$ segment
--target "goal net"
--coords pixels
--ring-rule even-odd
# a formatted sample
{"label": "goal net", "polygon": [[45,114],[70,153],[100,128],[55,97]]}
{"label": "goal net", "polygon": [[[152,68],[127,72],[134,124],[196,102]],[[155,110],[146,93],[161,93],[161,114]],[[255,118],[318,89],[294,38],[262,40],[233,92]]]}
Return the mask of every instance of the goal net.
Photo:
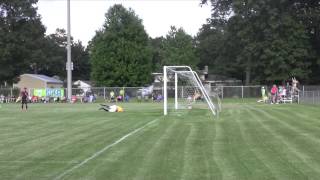
{"label": "goal net", "polygon": [[204,87],[197,73],[187,66],[164,66],[163,70],[164,104],[164,115],[168,115],[168,110],[173,109],[209,109],[215,117],[221,110],[221,105],[218,93],[212,90],[210,86]]}

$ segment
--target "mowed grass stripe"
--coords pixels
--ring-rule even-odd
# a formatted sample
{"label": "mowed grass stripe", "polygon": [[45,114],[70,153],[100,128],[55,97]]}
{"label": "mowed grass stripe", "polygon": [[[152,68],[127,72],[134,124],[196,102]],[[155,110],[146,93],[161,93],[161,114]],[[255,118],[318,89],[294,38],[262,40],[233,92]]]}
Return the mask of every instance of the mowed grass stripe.
{"label": "mowed grass stripe", "polygon": [[134,169],[136,172],[132,173],[135,175],[131,178],[136,180],[147,179],[157,179],[162,177],[158,175],[159,174],[154,172],[155,168],[155,158],[160,155],[161,151],[161,148],[169,148],[164,146],[166,142],[167,141],[172,138],[171,136],[173,131],[175,131],[175,130],[179,124],[179,121],[170,119],[166,117],[164,120],[160,121],[156,128],[153,128],[152,131],[147,132],[136,139],[138,142],[138,138],[144,139],[145,138],[140,138],[145,136],[150,137],[145,141],[141,142],[141,139],[140,141],[142,145],[138,145],[138,147],[136,147],[138,151],[136,151],[132,149],[133,152],[138,158],[140,153],[146,151],[144,155],[137,160],[137,163],[139,163],[139,165],[136,170]]}
{"label": "mowed grass stripe", "polygon": [[[272,112],[268,110],[264,110],[266,113],[273,114],[275,120],[281,124],[294,132],[298,138],[305,139],[314,143],[320,145],[320,134],[319,132],[320,128],[318,127],[320,123],[320,121],[314,121],[307,118],[299,118],[298,114],[301,114],[302,112],[297,112],[298,111],[293,112],[290,114],[283,113],[282,111],[278,110],[273,110]],[[304,112],[302,113],[310,113],[308,112]]]}
{"label": "mowed grass stripe", "polygon": [[87,158],[83,160],[78,164],[64,171],[54,178],[55,179],[61,179],[65,177],[67,175],[71,173],[81,167],[87,165],[88,162],[97,158],[111,148],[117,145],[131,136],[133,136],[140,131],[157,121],[160,118],[156,118],[158,119],[155,119],[134,130],[118,139],[112,143],[107,145]]}
{"label": "mowed grass stripe", "polygon": [[[3,125],[7,127],[4,129],[2,125],[1,132],[8,131],[6,134],[0,134],[0,136],[4,135],[8,135],[11,137],[5,137],[12,139],[16,138],[21,139],[20,135],[21,136],[26,137],[25,135],[36,132],[41,135],[40,132],[46,133],[52,129],[54,133],[55,132],[63,131],[63,127],[67,125],[71,120],[74,124],[78,125],[84,122],[84,123],[88,124],[91,122],[87,122],[87,117],[92,116],[92,114],[78,113],[82,115],[77,117],[73,112],[67,113],[57,113],[59,114],[48,112],[48,108],[54,108],[51,106],[38,106],[37,111],[33,110],[28,112],[20,112],[19,110],[17,115],[13,115],[14,119],[11,119]],[[21,115],[26,116],[21,119]],[[60,121],[63,120],[63,123]],[[58,131],[55,130],[58,129]]]}
{"label": "mowed grass stripe", "polygon": [[[68,137],[76,136],[80,134],[83,134],[83,132],[91,132],[88,130],[99,127],[106,122],[101,121],[97,121],[95,122],[91,122],[84,124],[80,124],[76,127],[63,127],[63,125],[62,125],[58,127],[51,127],[53,128],[48,127],[39,132],[37,131],[30,132],[28,136],[25,136],[12,142],[10,137],[8,140],[7,138],[8,142],[4,142],[0,144],[4,147],[10,147],[16,150],[18,154],[20,150],[24,154],[29,150],[24,147],[31,147],[30,151],[33,152],[36,150],[41,150],[44,146],[44,148],[48,147],[51,151],[58,148],[64,144],[59,144],[59,141],[65,141],[65,138]],[[61,124],[65,124],[62,121]],[[2,148],[3,151],[6,148]],[[57,130],[52,130],[52,129],[56,129]],[[10,157],[5,157],[8,158],[12,158]]]}
{"label": "mowed grass stripe", "polygon": [[[247,124],[251,125],[248,123],[248,119],[252,119],[252,118],[248,112],[244,109],[236,109],[237,114],[235,120],[239,128],[239,135],[243,141],[237,143],[241,143],[243,147],[243,151],[239,156],[241,157],[241,161],[243,161],[246,165],[250,171],[250,173],[249,177],[253,179],[276,179],[280,176],[273,172],[273,164],[270,164],[269,159],[264,157],[266,148],[263,152],[258,152],[258,148],[263,139],[259,138],[260,132],[250,132],[252,129],[250,129]],[[252,138],[254,134],[254,137],[258,137],[258,139],[252,140]],[[257,126],[253,128],[254,129],[261,129]]]}
{"label": "mowed grass stripe", "polygon": [[[320,175],[320,159],[317,155],[319,151],[319,122],[320,114],[315,106],[287,105],[265,105],[254,103],[226,103],[219,119],[212,120],[209,111],[198,109],[173,111],[166,117],[131,136],[86,163],[62,178],[67,179],[85,179],[89,180],[112,179],[182,179],[186,180],[191,179],[287,179],[317,179]],[[2,144],[0,151],[0,179],[52,179],[69,169],[77,165],[90,156],[126,134],[162,115],[162,105],[155,103],[124,103],[125,113],[108,113],[101,111],[97,111],[99,104],[49,105],[32,105],[32,109],[28,112],[18,112],[14,109],[7,107],[0,109],[1,114],[0,119],[0,144],[9,141],[6,145]],[[23,116],[27,121],[20,120]],[[14,146],[9,147],[12,141]]]}
{"label": "mowed grass stripe", "polygon": [[[167,167],[166,163],[157,163],[160,161],[168,160],[166,154],[170,153],[176,149],[175,146],[169,146],[163,143],[169,143],[175,138],[179,139],[180,136],[177,136],[177,128],[184,129],[183,124],[186,120],[186,116],[182,116],[177,113],[173,116],[174,119],[170,116],[164,120],[159,122],[159,124],[152,135],[147,135],[139,133],[139,136],[130,137],[126,142],[122,143],[111,149],[107,159],[111,157],[112,165],[109,165],[110,161],[105,160],[105,165],[101,164],[100,168],[104,169],[105,174],[99,172],[104,172],[98,168],[97,168],[89,175],[86,173],[81,173],[88,167],[83,167],[83,169],[76,172],[80,175],[73,174],[72,177],[68,177],[68,179],[76,179],[80,177],[84,174],[86,174],[85,177],[92,176],[102,178],[109,174],[108,179],[166,179],[181,176],[182,171],[177,170],[181,165],[171,167]],[[173,170],[172,173],[168,174],[164,177],[162,168]],[[147,140],[142,142],[143,146],[140,143],[138,146],[134,146],[136,143],[142,141],[139,139]],[[159,138],[158,131],[163,131],[163,127],[165,127],[165,133],[161,133]],[[133,147],[129,150],[123,150],[127,146]],[[168,159],[176,158],[176,156],[170,157],[169,155]],[[154,143],[148,140],[150,136]],[[179,149],[184,147],[179,145]],[[97,161],[101,160],[102,157],[96,160]],[[120,155],[118,154],[119,150],[121,151]],[[129,157],[133,156],[133,160]],[[149,128],[144,131],[150,130]],[[163,153],[164,149],[166,153]],[[93,164],[96,161],[92,161]]]}
{"label": "mowed grass stripe", "polygon": [[218,179],[235,179],[237,176],[236,171],[226,158],[226,157],[228,153],[225,139],[226,139],[222,125],[226,120],[234,118],[229,108],[225,108],[223,112],[220,115],[219,119],[214,123],[214,127],[215,135],[213,141],[212,147],[210,148],[212,151],[214,155],[213,156],[214,161],[217,165],[219,170],[220,170],[220,174],[221,178]]}
{"label": "mowed grass stripe", "polygon": [[[138,172],[142,169],[148,168],[153,164],[149,164],[145,165],[145,161],[148,161],[148,156],[149,152],[153,150],[155,145],[159,141],[161,141],[161,136],[167,136],[167,132],[176,124],[165,120],[160,120],[142,130],[133,136],[120,143],[109,150],[108,149],[108,153],[102,154],[100,157],[89,162],[88,166],[84,166],[79,169],[69,176],[68,175],[68,179],[77,179],[83,177],[90,179],[90,177],[95,177],[99,179],[102,179],[107,176],[109,180],[110,179],[136,179],[137,175],[140,179],[144,179],[145,175]],[[154,154],[157,156],[160,154]]]}
{"label": "mowed grass stripe", "polygon": [[[73,138],[73,141],[69,141],[55,142],[48,141],[50,142],[45,143],[45,141],[42,143],[38,142],[43,146],[39,148],[36,144],[34,148],[30,145],[27,146],[31,153],[22,158],[19,159],[21,160],[25,159],[28,160],[32,160],[25,164],[19,164],[19,166],[24,167],[24,171],[20,172],[19,175],[25,176],[29,173],[34,173],[38,171],[32,168],[36,166],[36,164],[40,163],[44,161],[50,161],[52,158],[54,162],[56,159],[67,160],[63,157],[59,157],[59,155],[61,156],[59,149],[66,145],[73,146],[77,143],[74,142],[75,138]],[[74,151],[70,151],[70,154],[65,154],[66,158],[72,158],[74,154],[75,155]],[[43,171],[43,169],[39,169],[40,173],[40,175]],[[72,131],[70,131],[71,135],[70,137],[72,137]],[[79,131],[79,134],[84,132]],[[27,157],[31,155],[33,156],[29,157]],[[44,169],[44,173],[45,171],[47,169]],[[76,137],[78,136],[75,133]],[[60,134],[60,136],[64,136],[62,135]],[[79,148],[82,149],[84,148]]]}
{"label": "mowed grass stripe", "polygon": [[241,117],[246,117],[248,114],[243,114],[243,110],[239,109],[229,109],[228,111],[233,119],[230,118],[222,120],[221,125],[222,131],[225,136],[223,141],[226,143],[224,145],[226,149],[225,151],[220,151],[221,155],[219,156],[225,157],[224,162],[225,160],[225,166],[229,171],[230,169],[232,174],[226,170],[224,173],[223,179],[247,179],[250,177],[254,179],[257,178],[261,179],[265,179],[272,178],[272,175],[269,169],[259,157],[257,157],[254,148],[250,146],[245,138],[242,133],[242,130],[238,121],[246,120]]}
{"label": "mowed grass stripe", "polygon": [[[162,141],[164,135],[165,137],[172,127],[176,124],[165,120],[161,120],[156,123],[140,132],[135,136],[132,137],[125,142],[120,144],[112,150],[111,154],[105,157],[106,160],[112,161],[112,165],[108,163],[105,167],[107,172],[101,173],[96,177],[102,178],[101,179],[111,173],[111,179],[147,179],[145,173],[144,175],[144,170],[149,171],[151,166],[153,165],[153,156],[159,156],[159,154],[153,154],[152,153],[160,142]],[[151,162],[149,165],[149,158],[151,158]],[[124,173],[118,173],[122,171]],[[152,156],[149,155],[152,154]]]}
{"label": "mowed grass stripe", "polygon": [[150,156],[143,162],[152,162],[148,167],[146,163],[145,169],[146,167],[148,171],[142,174],[144,179],[179,179],[182,173],[183,169],[183,164],[185,145],[185,139],[189,133],[189,129],[184,127],[181,123],[184,119],[181,119],[185,116],[172,116],[175,118],[169,117],[171,116],[167,117],[163,120],[173,124],[171,129],[170,127],[167,131],[166,137],[161,139],[158,144],[160,144],[158,149],[153,149],[152,154],[156,154],[156,156]]}
{"label": "mowed grass stripe", "polygon": [[[131,124],[126,122],[131,120],[129,119],[124,118],[120,119],[115,117],[114,120],[116,120],[115,122],[111,122],[109,125],[111,129],[115,127],[121,128],[122,129],[126,131],[137,126],[139,126],[139,123],[136,123],[130,127],[128,127]],[[101,133],[100,131],[96,131],[101,125],[102,124],[97,124],[97,126],[87,127],[85,128],[90,128],[88,129],[81,129],[77,132],[85,133],[92,132],[100,134]],[[68,132],[68,134],[59,134],[63,137],[60,137],[61,141],[65,141],[63,138],[76,136],[74,137],[78,137],[77,134],[73,134],[75,133],[72,128],[68,130],[68,126],[65,132]],[[32,169],[31,167],[39,162],[42,162],[40,157],[36,157],[31,158],[34,159],[33,163],[29,164],[26,166],[26,164],[23,164],[20,166],[25,167],[30,167],[30,169]],[[52,148],[48,148],[46,149],[40,149],[46,154],[42,154],[45,159],[42,160],[47,160],[48,152],[50,156],[50,154],[59,154],[59,152],[56,152],[50,153],[51,149]],[[43,144],[43,147],[48,146],[46,145],[55,145],[50,141],[49,144]],[[71,146],[74,146],[75,142],[71,141],[67,144],[71,144]],[[86,139],[90,140],[90,137],[82,137],[79,139]],[[25,177],[29,175],[22,173],[21,171],[21,176]],[[105,112],[99,112],[105,116]],[[56,146],[58,144],[60,146],[59,142],[55,142]],[[74,154],[74,151],[70,151],[71,154]],[[117,124],[117,122],[122,122],[122,124]],[[73,157],[69,155],[68,155],[65,157]],[[128,126],[124,126],[124,124],[128,124]],[[122,134],[122,130],[118,132]],[[86,130],[90,130],[91,127],[92,129],[93,130],[89,131]],[[57,157],[52,157],[53,160]],[[97,145],[99,143],[97,143],[93,145]],[[37,147],[33,148],[37,150]],[[29,168],[25,168],[26,171]],[[39,142],[40,144],[43,142]],[[66,144],[64,143],[62,142],[62,144]],[[84,148],[80,148],[78,149],[82,149]],[[118,129],[114,130],[117,131],[117,130]],[[90,133],[89,136],[91,136]],[[27,162],[29,161],[24,161]],[[35,173],[34,171],[33,174]]]}
{"label": "mowed grass stripe", "polygon": [[[219,168],[213,157],[214,155],[213,151],[212,151],[211,147],[213,147],[213,140],[216,134],[215,129],[215,123],[209,115],[207,118],[204,118],[199,114],[191,120],[186,121],[183,125],[188,127],[190,129],[185,141],[186,145],[185,145],[183,173],[181,177],[182,180],[203,179],[203,180],[208,179],[214,179],[221,178],[221,173]],[[205,114],[207,112],[202,110],[202,114]],[[188,116],[192,116],[192,111]]]}
{"label": "mowed grass stripe", "polygon": [[230,138],[227,133],[228,129],[225,129],[226,124],[230,124],[226,121],[230,121],[234,114],[232,113],[234,112],[229,109],[225,109],[225,111],[224,112],[220,114],[220,118],[215,125],[216,127],[216,138],[214,139],[213,148],[214,157],[215,161],[218,165],[221,172],[222,179],[234,179],[242,177],[240,173],[242,167],[238,166],[239,161],[236,156],[235,157],[234,150],[231,146],[231,142]]}
{"label": "mowed grass stripe", "polygon": [[[29,163],[27,166],[32,167],[38,163],[44,161],[48,158],[48,154],[65,154],[61,157],[50,157],[53,159],[69,159],[69,161],[78,162],[80,161],[81,156],[85,156],[85,153],[89,154],[99,148],[106,143],[110,143],[109,142],[105,142],[100,140],[107,136],[111,139],[118,138],[109,135],[117,135],[116,131],[120,133],[124,131],[117,129],[113,129],[108,131],[100,128],[95,131],[89,131],[92,133],[87,133],[83,134],[83,132],[78,134],[72,134],[71,136],[77,137],[72,139],[72,141],[58,142],[56,142],[58,146],[54,146],[53,149],[48,150],[46,149],[33,153],[33,156],[23,159],[30,159],[30,158],[34,160],[33,163]],[[89,147],[84,147],[89,144],[91,144],[87,141],[96,142],[94,145],[90,145]],[[68,145],[69,146],[72,146],[73,151],[66,151],[62,149],[69,149]],[[129,127],[123,126],[125,125],[118,124],[119,126],[124,128],[126,129]],[[30,171],[34,172],[35,170],[31,168]],[[24,173],[20,173],[20,175],[24,176]],[[42,169],[39,169],[40,173],[41,173]],[[62,147],[67,146],[64,148]]]}
{"label": "mowed grass stripe", "polygon": [[[214,145],[214,139],[215,141],[217,135],[216,128],[216,122],[220,120],[218,119],[213,119],[215,120],[209,119],[209,121],[202,121],[201,124],[202,128],[197,131],[202,135],[198,137],[198,138],[200,142],[198,146],[197,144],[196,147],[190,147],[191,149],[195,148],[197,152],[198,151],[202,153],[200,154],[204,157],[199,156],[197,157],[198,161],[202,162],[201,161],[205,162],[206,170],[207,171],[203,172],[209,175],[203,175],[206,176],[206,179],[221,179],[222,175],[221,169],[220,168],[214,157],[217,155],[215,154],[214,153],[213,148],[215,148]],[[211,112],[209,112],[209,113],[211,117]],[[194,177],[195,179],[198,177]],[[207,120],[206,117],[205,120]]]}
{"label": "mowed grass stripe", "polygon": [[[278,124],[275,120],[273,116],[262,113],[258,109],[251,107],[253,106],[247,107],[252,110],[250,111],[256,113],[252,116],[261,124],[263,128],[270,132],[270,136],[279,141],[280,142],[277,147],[280,151],[278,152],[282,152],[281,156],[287,158],[288,160],[297,170],[296,172],[300,172],[301,178],[305,179],[306,178],[314,178],[319,176],[319,165],[312,163],[312,157],[310,157],[308,152],[310,147],[304,146],[304,142],[297,142],[295,139],[296,134],[284,127]],[[265,121],[261,120],[262,119],[258,117],[264,117]],[[292,174],[292,172],[287,172],[288,174]],[[281,147],[282,144],[285,147]]]}
{"label": "mowed grass stripe", "polygon": [[[318,155],[320,151],[319,148],[320,144],[319,140],[316,136],[312,135],[312,131],[309,132],[303,129],[307,125],[299,124],[295,126],[288,123],[292,121],[292,117],[290,116],[285,116],[281,113],[276,116],[276,115],[278,111],[275,111],[271,114],[273,115],[269,114],[270,118],[274,119],[277,122],[283,125],[285,127],[280,131],[283,133],[290,137],[291,137],[288,141],[292,142],[297,150],[303,152],[305,156],[305,161],[313,167],[317,167],[316,171],[318,175],[320,172],[320,168],[319,170],[320,164],[320,158]],[[304,118],[300,120],[304,121]],[[309,121],[306,118],[305,121]],[[302,112],[305,113],[309,113],[307,112]],[[265,113],[265,111],[262,112]]]}
{"label": "mowed grass stripe", "polygon": [[[68,137],[79,137],[80,139],[84,139],[80,136],[83,134],[86,135],[86,133],[91,133],[89,132],[96,133],[89,130],[94,129],[98,129],[104,124],[109,123],[109,126],[113,125],[112,126],[112,127],[117,126],[117,122],[115,123],[111,120],[103,120],[101,121],[89,121],[88,123],[82,124],[79,123],[77,126],[73,127],[66,126],[66,127],[54,127],[50,128],[53,129],[57,128],[57,134],[55,131],[51,132],[49,127],[42,132],[35,131],[31,134],[29,134],[28,139],[23,139],[23,142],[19,141],[14,144],[8,144],[11,146],[8,146],[18,151],[21,150],[24,154],[28,149],[24,148],[26,147],[30,147],[30,151],[34,152],[38,150],[40,151],[44,146],[45,150],[50,149],[50,151],[52,151],[66,144],[65,138]],[[60,116],[61,120],[63,121],[67,121],[67,119],[64,119],[64,116]],[[65,125],[67,125],[63,122],[60,123]],[[45,131],[47,131],[47,134],[44,134]],[[63,141],[60,144],[59,141]],[[43,146],[38,146],[38,145],[42,145]],[[9,158],[11,157],[7,157],[5,158]]]}
{"label": "mowed grass stripe", "polygon": [[[123,136],[127,131],[125,132],[121,129],[118,128],[106,134],[101,133],[98,131],[95,133],[100,134],[96,137],[90,137],[92,136],[85,138],[92,142],[96,142],[93,144],[89,144],[88,142],[89,147],[85,147],[79,146],[81,147],[77,148],[77,142],[74,142],[75,146],[75,147],[71,148],[74,150],[67,152],[62,152],[66,158],[72,158],[80,163],[83,159],[87,159],[89,157],[93,154],[99,151],[108,144],[114,143],[115,139],[121,138],[118,136]],[[130,127],[130,123],[128,123],[128,126],[122,125],[118,125],[122,128],[126,130],[131,129]],[[66,166],[60,166],[64,169],[69,169],[70,165],[70,164]],[[131,127],[135,127],[132,125],[131,123]],[[58,154],[60,153],[58,152],[54,152]],[[107,137],[109,138],[104,138]],[[109,140],[112,139],[111,141]]]}
{"label": "mowed grass stripe", "polygon": [[309,108],[303,108],[305,107],[301,105],[299,106],[293,106],[291,107],[289,106],[285,108],[278,108],[273,110],[271,109],[265,109],[266,112],[273,114],[276,116],[279,116],[279,120],[290,125],[291,125],[296,128],[301,128],[302,131],[307,131],[301,134],[303,135],[305,133],[314,135],[318,140],[320,137],[320,133],[318,133],[320,129],[320,118],[316,116],[319,110],[317,110]]}
{"label": "mowed grass stripe", "polygon": [[[320,134],[315,132],[317,131],[311,131],[312,127],[302,123],[298,123],[298,122],[294,120],[296,112],[292,112],[292,116],[290,116],[280,113],[276,110],[273,110],[271,113],[266,110],[257,109],[255,110],[259,112],[274,120],[278,123],[284,126],[284,131],[281,132],[288,134],[289,134],[290,140],[296,142],[297,146],[297,147],[301,147],[301,149],[305,149],[302,147],[308,147],[307,151],[305,152],[310,152],[319,153],[319,148],[318,148],[320,144],[319,138],[316,137]],[[308,119],[300,119],[300,121],[308,121]],[[315,159],[319,156],[312,156],[314,160]],[[302,113],[308,113],[306,111]],[[306,127],[309,130],[305,130]]]}
{"label": "mowed grass stripe", "polygon": [[244,110],[246,115],[242,121],[243,121],[241,125],[243,129],[243,135],[249,145],[251,146],[254,153],[267,168],[270,173],[268,176],[268,174],[263,178],[268,179],[289,179],[302,178],[306,178],[302,172],[296,167],[291,163],[291,159],[286,158],[287,148],[278,138],[274,136],[274,134],[264,127],[265,125],[260,121],[264,122],[267,121],[264,116],[260,116],[254,111],[250,109],[246,109],[248,110]]}

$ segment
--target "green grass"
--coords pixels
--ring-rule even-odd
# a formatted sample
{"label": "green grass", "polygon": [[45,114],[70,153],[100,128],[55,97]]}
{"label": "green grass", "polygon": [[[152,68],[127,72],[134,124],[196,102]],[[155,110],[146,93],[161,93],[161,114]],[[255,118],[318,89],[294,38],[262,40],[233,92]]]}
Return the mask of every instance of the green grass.
{"label": "green grass", "polygon": [[103,180],[107,179],[124,180],[128,179],[139,180],[172,180],[181,179],[185,180],[226,179],[281,179],[320,179],[320,112],[318,106],[289,104],[285,105],[270,105],[258,104],[251,101],[244,103],[231,101],[223,103],[223,111],[218,119],[213,119],[209,111],[201,109],[186,110],[171,112],[169,116],[162,117],[162,104],[154,103],[132,103],[122,104],[125,109],[125,113],[109,113],[97,110],[99,104],[31,104],[28,112],[22,112],[19,108],[19,104],[1,104],[0,109],[0,179],[74,179]]}

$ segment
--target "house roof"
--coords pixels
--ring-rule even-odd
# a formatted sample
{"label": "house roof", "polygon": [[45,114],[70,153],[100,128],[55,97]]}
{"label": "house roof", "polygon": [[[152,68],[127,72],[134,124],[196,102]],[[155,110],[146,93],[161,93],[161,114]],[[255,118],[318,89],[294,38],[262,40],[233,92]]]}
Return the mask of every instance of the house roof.
{"label": "house roof", "polygon": [[74,82],[73,81],[73,85],[76,85],[80,87],[92,87],[92,83],[90,81],[86,81],[78,80]]}
{"label": "house roof", "polygon": [[33,78],[38,79],[44,81],[48,83],[62,84],[64,83],[60,80],[44,75],[38,74],[23,74],[23,75],[32,77]]}

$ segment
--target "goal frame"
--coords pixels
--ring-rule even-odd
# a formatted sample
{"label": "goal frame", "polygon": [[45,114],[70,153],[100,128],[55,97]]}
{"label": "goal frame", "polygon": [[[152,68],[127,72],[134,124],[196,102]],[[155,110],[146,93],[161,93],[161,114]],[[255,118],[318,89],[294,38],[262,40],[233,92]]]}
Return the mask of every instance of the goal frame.
{"label": "goal frame", "polygon": [[[169,67],[170,69],[170,70],[174,72],[175,86],[175,108],[177,111],[178,107],[178,72],[190,72],[192,75],[193,80],[195,81],[203,96],[206,101],[209,108],[214,116],[218,115],[218,111],[214,104],[213,104],[211,99],[203,85],[201,81],[201,80],[196,72],[192,70],[190,66],[164,66],[163,69],[163,82],[164,102],[163,100],[164,115],[167,115],[168,113],[168,98],[167,87],[168,79],[167,75],[168,71],[167,71]],[[176,69],[185,69],[182,71],[180,71]]]}

